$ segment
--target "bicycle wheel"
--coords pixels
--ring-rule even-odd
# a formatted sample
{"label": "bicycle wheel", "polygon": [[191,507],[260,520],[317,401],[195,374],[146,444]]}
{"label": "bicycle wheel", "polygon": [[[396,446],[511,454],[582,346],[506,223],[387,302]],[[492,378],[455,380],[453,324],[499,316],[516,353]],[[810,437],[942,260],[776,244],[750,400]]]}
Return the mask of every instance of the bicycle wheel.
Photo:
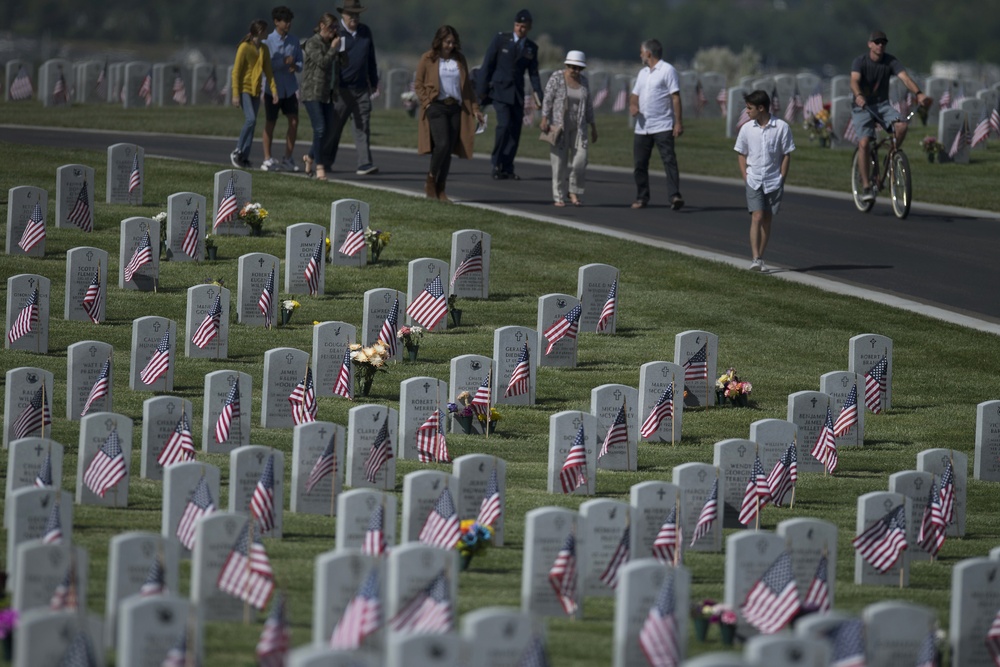
{"label": "bicycle wheel", "polygon": [[[852,191],[854,202],[857,209],[862,212],[867,212],[871,210],[874,205],[874,200],[866,202],[862,200],[863,189],[858,166],[858,161],[857,157],[859,149],[856,149],[852,156],[851,169]],[[877,173],[876,152],[872,150],[871,157],[870,174],[871,182],[877,181]]]}
{"label": "bicycle wheel", "polygon": [[897,218],[902,219],[906,218],[910,210],[912,199],[912,188],[910,167],[907,156],[901,151],[897,151],[892,158],[890,168],[890,191],[893,210]]}

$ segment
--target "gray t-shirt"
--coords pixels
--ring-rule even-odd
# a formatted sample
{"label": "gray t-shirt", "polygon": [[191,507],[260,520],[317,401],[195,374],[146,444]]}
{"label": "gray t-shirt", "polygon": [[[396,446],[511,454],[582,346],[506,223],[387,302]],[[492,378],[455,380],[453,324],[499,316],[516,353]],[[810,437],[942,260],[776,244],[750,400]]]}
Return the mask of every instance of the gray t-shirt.
{"label": "gray t-shirt", "polygon": [[900,61],[890,54],[884,53],[879,61],[872,61],[868,52],[855,58],[852,64],[851,71],[860,73],[860,89],[868,104],[876,104],[888,101],[889,91],[889,82],[892,75],[898,75],[906,70]]}

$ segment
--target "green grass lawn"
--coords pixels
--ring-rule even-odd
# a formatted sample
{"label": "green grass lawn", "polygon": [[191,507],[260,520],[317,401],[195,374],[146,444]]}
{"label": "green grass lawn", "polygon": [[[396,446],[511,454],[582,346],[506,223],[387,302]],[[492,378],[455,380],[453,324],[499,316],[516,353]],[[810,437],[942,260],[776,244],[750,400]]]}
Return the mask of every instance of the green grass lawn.
{"label": "green grass lawn", "polygon": [[[133,215],[152,216],[165,209],[169,194],[190,190],[209,195],[215,167],[148,158],[144,207],[98,205],[95,233],[51,229],[45,259],[0,256],[3,276],[37,272],[52,280],[52,326],[48,355],[3,351],[3,367],[38,366],[55,373],[53,438],[67,446],[63,489],[74,489],[79,423],[65,421],[66,347],[79,340],[100,339],[115,346],[115,410],[138,420],[148,393],[130,392],[126,383],[132,318],[150,313],[175,319],[183,327],[186,288],[202,281],[219,280],[236,290],[238,255],[255,250],[283,256],[285,227],[305,220],[327,225],[331,200],[358,197],[371,203],[372,225],[391,232],[393,238],[378,264],[361,269],[329,267],[324,297],[297,297],[301,304],[290,325],[271,332],[231,324],[229,361],[177,359],[174,394],[192,400],[199,425],[204,374],[223,367],[249,372],[261,388],[263,352],[279,345],[310,350],[313,321],[342,320],[361,326],[363,291],[377,287],[405,289],[407,261],[420,257],[448,257],[452,231],[473,226],[493,235],[490,300],[462,300],[463,326],[424,338],[418,362],[394,365],[376,381],[371,402],[398,407],[398,383],[409,376],[426,375],[447,380],[449,359],[464,353],[491,354],[494,328],[512,324],[535,327],[537,296],[552,292],[575,293],[578,267],[591,261],[611,264],[621,269],[617,336],[582,335],[577,369],[539,369],[536,406],[501,409],[503,420],[489,442],[465,434],[448,437],[452,456],[485,451],[508,461],[506,546],[477,559],[460,580],[459,613],[490,605],[519,605],[524,513],[547,504],[576,508],[583,499],[545,493],[549,414],[562,410],[589,410],[589,390],[604,383],[636,384],[641,363],[672,359],[674,335],[687,329],[706,329],[719,335],[719,367],[733,366],[754,385],[751,407],[689,411],[685,416],[683,440],[675,446],[639,444],[638,472],[598,472],[597,496],[625,500],[633,483],[670,479],[672,467],[688,461],[711,462],[713,442],[747,437],[751,421],[785,417],[788,393],[817,388],[821,373],[847,368],[848,338],[871,330],[894,339],[894,402],[892,411],[866,419],[866,447],[841,453],[837,476],[801,475],[794,511],[769,507],[762,512],[764,529],[795,516],[823,518],[839,526],[836,607],[855,613],[871,602],[897,598],[932,606],[947,628],[951,566],[964,557],[984,556],[1000,542],[995,485],[969,481],[966,538],[947,540],[938,563],[915,563],[907,590],[853,585],[853,538],[857,495],[886,488],[889,473],[914,468],[919,450],[946,446],[973,456],[976,404],[997,397],[994,382],[1000,359],[998,338],[862,300],[837,295],[630,242],[539,224],[534,221],[371,190],[254,173],[254,197],[272,213],[264,238],[220,238],[219,261],[197,265],[161,262],[160,289],[156,294],[109,290],[106,323],[61,322],[66,250],[85,244],[110,252],[112,277],[118,274],[118,221]],[[287,513],[284,539],[265,541],[279,582],[288,592],[294,646],[310,642],[314,557],[333,547],[334,519]],[[103,611],[109,538],[123,530],[159,531],[161,484],[133,478],[128,510],[75,507],[75,535],[90,554],[90,609]],[[610,664],[613,600],[587,600],[584,622],[550,621],[549,644],[553,665],[598,667]],[[25,183],[53,189],[55,168],[71,161],[94,165],[98,186],[105,181],[105,153],[2,145],[11,168],[0,171],[0,192]],[[250,624],[208,624],[207,664],[251,665],[261,621]],[[693,575],[693,598],[722,598],[724,555],[691,553],[686,562]],[[681,160],[692,159],[696,144],[715,144],[720,174],[735,175],[735,162],[715,120],[690,123]],[[803,141],[798,179],[827,170],[829,182],[846,182],[846,154],[821,150]],[[229,111],[211,110],[179,114],[189,121],[171,128],[188,133],[234,132],[239,120]],[[376,116],[377,145],[391,132],[412,136],[412,122],[401,113]],[[291,452],[291,429],[254,429],[250,442]],[[348,401],[320,398],[319,419],[347,424]],[[602,118],[609,157],[620,137],[619,161],[628,159],[627,131]],[[131,129],[167,129],[168,121],[157,109],[136,119]],[[38,109],[20,122],[71,121],[75,115]],[[408,472],[433,466],[398,460],[397,491]],[[962,174],[997,168],[992,150]],[[228,484],[225,455],[198,455],[223,469],[223,498]],[[107,126],[125,129],[128,124],[116,109],[106,109]],[[721,648],[716,641],[690,645],[690,654]],[[139,436],[133,442],[132,471],[139,470]],[[259,423],[260,389],[253,399],[254,424]],[[1,105],[0,120],[11,123],[11,105]],[[541,152],[540,142],[525,142],[526,153]],[[183,565],[182,590],[187,591],[189,564]],[[959,167],[922,165],[928,172]]]}

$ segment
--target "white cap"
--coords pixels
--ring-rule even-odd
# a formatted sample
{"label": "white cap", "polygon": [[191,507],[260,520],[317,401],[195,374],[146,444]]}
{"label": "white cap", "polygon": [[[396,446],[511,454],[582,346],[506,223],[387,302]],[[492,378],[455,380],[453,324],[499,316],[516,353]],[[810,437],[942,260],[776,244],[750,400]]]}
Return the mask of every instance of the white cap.
{"label": "white cap", "polygon": [[574,65],[582,68],[586,68],[586,57],[583,51],[576,50],[572,50],[568,52],[565,61],[565,65]]}

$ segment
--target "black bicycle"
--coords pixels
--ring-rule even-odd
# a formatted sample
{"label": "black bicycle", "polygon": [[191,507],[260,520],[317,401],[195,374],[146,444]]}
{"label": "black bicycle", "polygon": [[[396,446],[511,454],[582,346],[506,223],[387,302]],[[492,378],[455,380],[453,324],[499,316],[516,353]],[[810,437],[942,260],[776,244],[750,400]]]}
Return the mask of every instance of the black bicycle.
{"label": "black bicycle", "polygon": [[[893,211],[897,218],[905,219],[909,213],[912,201],[912,190],[911,173],[908,158],[902,149],[897,144],[896,137],[891,124],[886,122],[876,111],[867,106],[865,108],[885,134],[870,146],[870,184],[874,195],[885,189],[887,180],[889,189]],[[858,211],[869,212],[875,204],[875,199],[866,201],[862,199],[863,189],[857,160],[858,148],[852,156],[851,177],[853,198]],[[879,158],[879,151],[888,145],[880,169]],[[916,111],[911,111],[904,121],[908,123]]]}

